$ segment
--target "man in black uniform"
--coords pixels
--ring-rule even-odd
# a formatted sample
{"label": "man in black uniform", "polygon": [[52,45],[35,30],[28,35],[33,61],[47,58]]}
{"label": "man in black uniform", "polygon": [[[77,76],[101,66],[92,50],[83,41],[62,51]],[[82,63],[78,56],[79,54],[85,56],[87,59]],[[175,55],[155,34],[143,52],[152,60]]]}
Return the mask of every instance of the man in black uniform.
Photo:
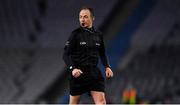
{"label": "man in black uniform", "polygon": [[93,11],[93,8],[83,7],[80,11],[79,15],[80,27],[74,30],[65,45],[63,58],[67,66],[70,70],[70,99],[69,103],[72,104],[78,104],[80,100],[80,95],[86,92],[90,92],[92,96],[95,103],[96,104],[106,104],[105,96],[104,94],[105,88],[104,83],[104,79],[100,71],[97,66],[99,58],[100,58],[106,70],[106,77],[109,78],[113,77],[113,73],[111,69],[106,56],[105,51],[104,43],[102,33],[94,29],[93,24],[94,19],[95,19]]}

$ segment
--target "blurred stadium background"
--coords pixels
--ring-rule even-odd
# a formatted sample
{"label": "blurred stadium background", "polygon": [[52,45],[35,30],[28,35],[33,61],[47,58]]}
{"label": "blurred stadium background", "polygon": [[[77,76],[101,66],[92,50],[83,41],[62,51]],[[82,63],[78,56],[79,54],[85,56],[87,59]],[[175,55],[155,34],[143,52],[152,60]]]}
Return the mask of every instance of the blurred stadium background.
{"label": "blurred stadium background", "polygon": [[[68,73],[62,60],[63,47],[72,30],[79,26],[78,20],[79,10],[81,6],[90,6],[94,8],[96,18],[94,26],[103,32],[106,45],[106,49],[114,74],[114,78],[106,81],[106,93],[107,103],[119,104],[122,103],[180,103],[180,76],[178,76],[180,72],[180,0],[0,0],[0,103],[21,103],[64,104],[68,103]],[[93,103],[91,98],[85,93],[81,98],[81,103]],[[133,90],[133,94],[129,96],[126,90]],[[130,102],[128,102],[128,98],[130,98]]]}

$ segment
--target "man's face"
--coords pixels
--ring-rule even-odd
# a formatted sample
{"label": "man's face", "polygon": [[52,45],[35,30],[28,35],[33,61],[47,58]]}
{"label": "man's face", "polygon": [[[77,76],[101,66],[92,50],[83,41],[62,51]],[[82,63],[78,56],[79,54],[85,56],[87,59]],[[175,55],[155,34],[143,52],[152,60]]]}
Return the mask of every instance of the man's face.
{"label": "man's face", "polygon": [[85,10],[81,10],[79,14],[79,18],[80,24],[82,27],[91,28],[93,23],[94,17],[92,17],[90,11],[87,9],[83,9]]}

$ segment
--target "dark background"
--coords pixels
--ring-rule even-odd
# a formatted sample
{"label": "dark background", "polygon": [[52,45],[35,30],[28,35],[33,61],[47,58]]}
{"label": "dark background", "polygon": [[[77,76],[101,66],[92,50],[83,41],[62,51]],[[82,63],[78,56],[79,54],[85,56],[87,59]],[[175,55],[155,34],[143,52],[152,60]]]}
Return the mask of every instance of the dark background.
{"label": "dark background", "polygon": [[[73,30],[79,26],[78,15],[79,17],[79,9],[83,6],[89,6],[94,8],[95,16],[94,26],[105,34],[104,36],[107,54],[114,73],[114,78],[106,81],[106,93],[107,103],[119,104],[124,103],[122,96],[124,90],[130,87],[136,89],[137,93],[136,99],[136,103],[180,103],[180,77],[178,76],[180,72],[180,0],[0,0],[0,103],[52,103],[63,104],[68,103],[68,72],[62,59],[63,50],[65,43],[71,32]],[[92,99],[86,94],[84,94],[81,99],[81,103],[93,103]],[[103,73],[104,69],[100,63],[100,67]]]}

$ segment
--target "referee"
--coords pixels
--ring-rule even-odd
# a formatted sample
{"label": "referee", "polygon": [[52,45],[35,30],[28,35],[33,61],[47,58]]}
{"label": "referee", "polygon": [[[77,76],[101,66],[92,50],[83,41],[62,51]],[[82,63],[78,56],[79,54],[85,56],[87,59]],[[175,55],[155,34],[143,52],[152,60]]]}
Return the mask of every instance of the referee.
{"label": "referee", "polygon": [[81,94],[85,93],[86,92],[90,92],[91,95],[96,105],[97,104],[106,104],[105,95],[105,86],[104,79],[98,67],[97,66],[99,58],[101,59],[101,61],[105,68],[106,77],[109,78],[113,77],[113,73],[108,62],[108,60],[105,53],[105,49],[104,44],[103,37],[102,33],[93,28],[93,24],[94,18],[95,20],[93,9],[88,7],[84,7],[80,9],[79,17],[80,27],[74,30],[71,34],[68,40],[65,45],[63,59],[70,71],[70,99],[69,104],[77,104],[79,103]]}

